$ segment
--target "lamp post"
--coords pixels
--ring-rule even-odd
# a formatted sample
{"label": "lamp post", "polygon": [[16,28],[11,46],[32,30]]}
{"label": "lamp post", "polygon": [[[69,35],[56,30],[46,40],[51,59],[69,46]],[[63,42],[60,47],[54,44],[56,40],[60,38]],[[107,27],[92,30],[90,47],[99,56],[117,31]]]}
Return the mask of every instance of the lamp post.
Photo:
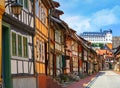
{"label": "lamp post", "polygon": [[17,2],[17,0],[13,1],[7,1],[7,5],[6,3],[5,8],[11,4],[11,10],[14,15],[18,16],[20,13],[21,15],[22,9],[23,6]]}

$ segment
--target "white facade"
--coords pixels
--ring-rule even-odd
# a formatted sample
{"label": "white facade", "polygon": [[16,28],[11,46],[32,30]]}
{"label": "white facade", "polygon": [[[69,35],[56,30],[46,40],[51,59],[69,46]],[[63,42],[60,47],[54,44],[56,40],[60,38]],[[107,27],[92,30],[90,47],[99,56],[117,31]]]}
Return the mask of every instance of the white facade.
{"label": "white facade", "polygon": [[105,44],[108,43],[112,43],[112,30],[107,30],[107,31],[93,32],[84,32],[81,34],[79,35],[86,40],[91,42],[92,43],[101,43]]}

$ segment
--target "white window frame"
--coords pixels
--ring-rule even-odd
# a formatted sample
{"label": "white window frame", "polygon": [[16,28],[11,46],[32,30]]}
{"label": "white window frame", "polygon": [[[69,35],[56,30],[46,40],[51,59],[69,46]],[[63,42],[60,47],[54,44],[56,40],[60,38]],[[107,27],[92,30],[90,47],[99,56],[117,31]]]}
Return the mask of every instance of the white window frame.
{"label": "white window frame", "polygon": [[[26,37],[27,39],[27,43],[28,43],[28,39],[27,35],[24,35],[19,32],[14,31],[16,30],[11,30],[11,36],[10,34],[11,38],[10,37],[11,41],[12,41],[12,31],[14,33],[16,33],[16,52],[17,52],[16,56],[13,56],[12,53],[12,42],[11,43],[11,51],[10,49],[11,53],[11,58],[19,59],[24,60],[28,60],[29,56],[29,54],[27,51],[28,54],[28,56],[26,57],[23,56],[23,37]],[[22,57],[19,57],[18,54],[18,35],[21,35],[22,39]],[[27,50],[28,52],[28,45],[27,46]]]}

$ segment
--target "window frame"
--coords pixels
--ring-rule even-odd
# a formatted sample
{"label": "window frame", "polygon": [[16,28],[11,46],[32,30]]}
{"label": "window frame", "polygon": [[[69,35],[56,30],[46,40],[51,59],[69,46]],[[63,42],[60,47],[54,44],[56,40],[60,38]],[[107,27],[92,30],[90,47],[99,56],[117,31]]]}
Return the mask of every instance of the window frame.
{"label": "window frame", "polygon": [[[17,48],[18,46],[18,57],[21,57],[23,56],[23,52],[22,54],[23,50],[22,52],[23,47],[22,36],[23,35],[18,34],[17,37],[18,41],[17,44],[18,42]],[[19,54],[19,37],[18,39],[19,35],[21,38],[21,56]]]}
{"label": "window frame", "polygon": [[[17,38],[16,40],[17,35],[15,32],[12,32],[11,33],[11,52],[12,50],[11,54],[12,56],[17,56]],[[14,33],[16,36],[15,38],[16,44],[15,48],[16,46],[15,52],[16,50],[16,54],[14,55],[13,54],[13,45],[14,47],[12,40],[13,42],[13,38],[12,34]]]}
{"label": "window frame", "polygon": [[[17,0],[19,4],[21,4],[22,5],[24,9],[28,10],[29,9],[29,5],[28,1],[30,0]],[[27,2],[27,7],[25,6],[25,2]]]}
{"label": "window frame", "polygon": [[[29,52],[28,47],[29,49],[28,45],[29,47],[28,43],[28,39],[27,35],[24,35],[20,33],[15,31],[16,30],[11,30],[11,36],[10,34],[11,38],[12,41],[12,34],[13,33],[17,34],[16,35],[16,52],[17,50],[16,55],[15,57],[12,53],[13,52],[12,49],[13,51],[12,46],[12,42],[11,43],[11,58],[20,59],[27,60],[29,56],[29,53],[27,53],[27,57],[24,57],[23,52],[23,37],[27,38],[27,52]],[[20,35],[22,39],[21,38],[22,42],[21,40],[22,44],[22,51],[21,49],[22,53],[22,56],[19,56],[18,53],[18,35]]]}
{"label": "window frame", "polygon": [[[22,37],[25,38],[26,40],[26,50],[24,53],[24,39],[23,40],[23,49],[22,47],[23,51],[23,55],[24,58],[28,58],[28,38],[25,36]],[[26,52],[26,55],[24,55],[25,52]]]}
{"label": "window frame", "polygon": [[[36,45],[37,49],[36,47],[36,54],[37,52],[36,57],[37,57],[36,60],[40,62],[45,64],[45,47],[44,42],[38,39],[37,38]],[[37,43],[38,41],[38,45]],[[38,54],[38,58],[37,56]]]}
{"label": "window frame", "polygon": [[[37,9],[36,13],[37,11],[36,15],[39,19],[44,25],[47,25],[47,8],[43,5],[45,4],[41,3],[41,1],[36,1],[36,3],[35,4],[39,6],[37,7],[36,5],[36,11]],[[37,4],[37,2],[38,2],[38,3]]]}

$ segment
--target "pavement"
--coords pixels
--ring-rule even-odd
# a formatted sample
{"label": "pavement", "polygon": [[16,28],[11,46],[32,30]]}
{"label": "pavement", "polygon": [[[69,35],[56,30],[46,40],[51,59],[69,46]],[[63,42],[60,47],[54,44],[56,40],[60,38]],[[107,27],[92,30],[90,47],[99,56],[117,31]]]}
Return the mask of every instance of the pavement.
{"label": "pavement", "polygon": [[120,71],[113,71],[117,74],[120,74]]}
{"label": "pavement", "polygon": [[94,80],[89,83],[86,88],[120,88],[119,84],[120,80],[120,74],[117,73],[116,75],[116,72],[112,71],[100,71],[98,75],[94,78]]}
{"label": "pavement", "polygon": [[[119,84],[120,80],[120,72],[114,71],[100,71],[100,72],[87,77],[83,79],[81,79],[77,82],[72,83],[68,85],[65,87],[63,88],[120,88]],[[109,85],[111,84],[116,84],[114,85]]]}
{"label": "pavement", "polygon": [[65,87],[63,88],[85,88],[91,80],[92,80],[96,77],[97,73],[95,74],[94,74],[83,79],[81,79],[77,82],[72,83],[68,85]]}

